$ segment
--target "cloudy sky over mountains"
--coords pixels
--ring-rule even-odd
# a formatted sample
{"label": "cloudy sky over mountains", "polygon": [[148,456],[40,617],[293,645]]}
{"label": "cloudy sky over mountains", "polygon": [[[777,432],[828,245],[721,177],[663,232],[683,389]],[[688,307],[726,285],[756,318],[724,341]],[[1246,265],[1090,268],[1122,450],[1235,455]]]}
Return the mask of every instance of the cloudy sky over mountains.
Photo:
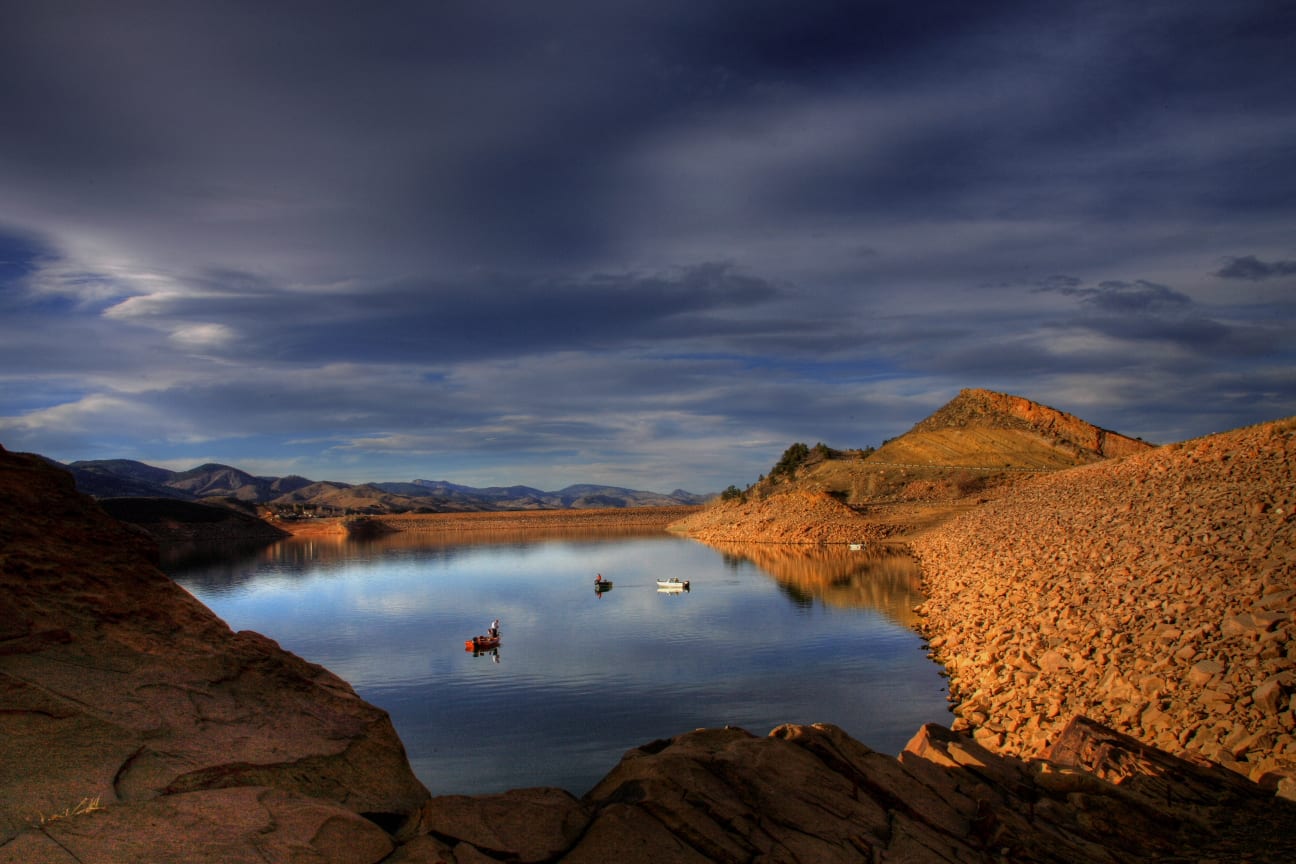
{"label": "cloudy sky over mountains", "polygon": [[1147,441],[1173,441],[1296,413],[1296,11],[1266,0],[1039,3],[475,0],[471,2],[8,2],[0,15],[0,445],[63,459],[133,458],[178,469],[217,460],[257,473],[355,481],[423,478],[558,488],[574,481],[705,492],[754,481],[794,441],[856,448],[900,434],[968,386],[1016,393]]}

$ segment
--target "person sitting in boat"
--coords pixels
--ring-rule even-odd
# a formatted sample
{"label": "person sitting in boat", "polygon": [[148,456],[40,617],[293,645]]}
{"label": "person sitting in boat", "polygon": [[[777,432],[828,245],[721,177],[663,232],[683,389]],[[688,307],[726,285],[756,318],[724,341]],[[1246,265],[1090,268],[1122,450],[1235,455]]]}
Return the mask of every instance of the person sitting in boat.
{"label": "person sitting in boat", "polygon": [[603,580],[602,579],[601,573],[597,573],[596,576],[595,582],[600,584]]}
{"label": "person sitting in boat", "polygon": [[491,638],[497,638],[499,631],[500,622],[497,617],[491,624],[488,630],[488,633]]}

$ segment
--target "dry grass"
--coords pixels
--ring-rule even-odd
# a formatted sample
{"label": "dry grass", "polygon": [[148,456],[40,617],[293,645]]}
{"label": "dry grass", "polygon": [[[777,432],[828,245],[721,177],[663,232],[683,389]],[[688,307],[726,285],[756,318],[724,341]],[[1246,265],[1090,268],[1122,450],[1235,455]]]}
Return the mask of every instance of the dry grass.
{"label": "dry grass", "polygon": [[83,798],[76,806],[66,808],[61,812],[37,816],[32,820],[34,825],[41,826],[57,821],[95,812],[103,809],[100,797],[96,796],[92,798]]}

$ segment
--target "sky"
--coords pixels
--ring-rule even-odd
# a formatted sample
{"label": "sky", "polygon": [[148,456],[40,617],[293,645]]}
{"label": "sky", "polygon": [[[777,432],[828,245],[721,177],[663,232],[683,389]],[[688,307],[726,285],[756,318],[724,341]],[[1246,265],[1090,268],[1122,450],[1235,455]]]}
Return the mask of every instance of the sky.
{"label": "sky", "polygon": [[1163,444],[1296,414],[1296,8],[1269,0],[1111,2],[654,0],[488,0],[384,3],[0,0],[0,446],[65,461],[124,458],[179,470],[215,461],[260,474],[351,482],[441,479],[476,486],[599,483],[658,491],[709,492],[755,482],[793,442],[867,448],[903,433],[969,386],[1024,396],[1124,434]]}

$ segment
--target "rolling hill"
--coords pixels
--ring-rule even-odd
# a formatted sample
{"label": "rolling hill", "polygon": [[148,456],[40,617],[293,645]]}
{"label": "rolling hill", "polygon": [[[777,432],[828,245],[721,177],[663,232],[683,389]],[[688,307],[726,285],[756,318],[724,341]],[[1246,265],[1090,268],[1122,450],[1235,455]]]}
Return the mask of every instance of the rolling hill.
{"label": "rolling hill", "polygon": [[752,489],[758,496],[792,488],[827,493],[851,507],[898,500],[926,500],[958,497],[1013,480],[1025,473],[1059,470],[1148,450],[1154,445],[1088,423],[1075,416],[1021,397],[969,388],[907,432],[874,450],[837,451],[817,446],[793,472],[773,472]]}
{"label": "rolling hill", "polygon": [[711,506],[676,523],[671,528],[699,539],[750,542],[803,542],[877,541],[943,519],[960,506],[970,506],[980,497],[1037,473],[1057,471],[1149,450],[1154,445],[1101,428],[1059,410],[1020,397],[969,388],[907,432],[875,449],[836,450],[823,445],[794,444],[769,474],[739,493],[732,489]]}
{"label": "rolling hill", "polygon": [[314,481],[300,476],[260,477],[227,465],[208,463],[179,473],[132,460],[94,460],[58,465],[71,473],[79,490],[96,498],[168,498],[186,501],[224,499],[280,510],[310,510],[365,513],[452,512],[649,507],[699,504],[709,497],[680,490],[667,494],[610,486],[579,484],[551,492],[524,486],[475,488],[442,481],[416,480],[406,483],[351,484],[331,481]]}

